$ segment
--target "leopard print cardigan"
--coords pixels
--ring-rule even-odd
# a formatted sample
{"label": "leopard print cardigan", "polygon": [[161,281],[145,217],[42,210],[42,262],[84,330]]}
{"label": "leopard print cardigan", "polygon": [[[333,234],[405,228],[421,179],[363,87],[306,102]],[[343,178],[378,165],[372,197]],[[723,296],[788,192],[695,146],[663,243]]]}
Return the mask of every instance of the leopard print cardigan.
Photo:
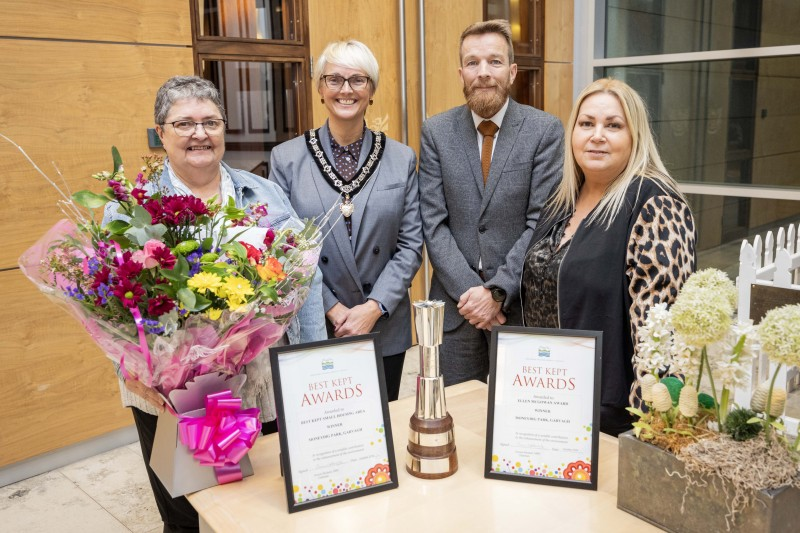
{"label": "leopard print cardigan", "polygon": [[[665,195],[653,197],[645,203],[633,227],[627,246],[626,273],[629,280],[629,294],[632,300],[629,312],[631,320],[631,331],[634,348],[638,343],[637,329],[644,324],[649,307],[664,302],[670,304],[674,301],[681,286],[695,270],[695,244],[696,235],[692,216],[688,205],[678,199]],[[642,405],[636,380],[630,394],[630,405],[637,406]],[[637,380],[642,376],[632,360]]]}

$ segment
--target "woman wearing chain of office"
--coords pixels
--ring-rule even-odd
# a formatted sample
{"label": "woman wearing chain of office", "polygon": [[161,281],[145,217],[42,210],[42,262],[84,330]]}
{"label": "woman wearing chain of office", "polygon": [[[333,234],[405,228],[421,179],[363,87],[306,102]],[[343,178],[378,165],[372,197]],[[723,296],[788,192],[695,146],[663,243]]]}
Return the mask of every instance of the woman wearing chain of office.
{"label": "woman wearing chain of office", "polygon": [[419,209],[416,158],[410,148],[366,127],[365,116],[378,86],[379,70],[375,57],[366,45],[356,40],[329,43],[318,59],[315,84],[329,115],[325,124],[279,146],[272,151],[269,177],[282,188],[300,217],[317,217],[338,204],[338,210],[327,225],[330,232],[323,244],[319,265],[323,273],[323,298],[329,337],[342,337],[378,331],[389,399],[397,399],[405,351],[411,346],[409,286],[420,265],[423,240]]}

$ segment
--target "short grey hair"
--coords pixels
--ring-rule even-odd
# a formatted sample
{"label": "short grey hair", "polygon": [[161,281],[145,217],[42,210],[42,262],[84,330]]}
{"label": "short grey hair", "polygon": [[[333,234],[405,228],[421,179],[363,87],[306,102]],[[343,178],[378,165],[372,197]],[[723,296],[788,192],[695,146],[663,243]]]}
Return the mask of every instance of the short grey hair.
{"label": "short grey hair", "polygon": [[336,64],[344,67],[361,70],[370,78],[373,91],[377,90],[379,79],[379,68],[377,60],[369,48],[364,44],[356,40],[349,40],[345,41],[338,41],[329,43],[317,59],[317,66],[314,78],[315,83],[318,89],[323,74],[328,63]]}
{"label": "short grey hair", "polygon": [[178,100],[189,99],[207,100],[213,103],[218,109],[223,120],[227,120],[225,110],[221,100],[220,92],[211,81],[195,76],[176,76],[167,80],[159,89],[156,96],[154,108],[154,119],[156,125],[163,125],[171,108]]}

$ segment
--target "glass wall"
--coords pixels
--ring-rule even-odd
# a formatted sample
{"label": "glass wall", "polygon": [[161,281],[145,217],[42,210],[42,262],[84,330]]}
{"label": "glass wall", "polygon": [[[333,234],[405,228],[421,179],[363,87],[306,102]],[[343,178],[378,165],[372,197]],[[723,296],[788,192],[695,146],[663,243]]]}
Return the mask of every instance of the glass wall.
{"label": "glass wall", "polygon": [[624,80],[642,94],[651,115],[653,129],[665,164],[689,197],[699,232],[699,267],[715,266],[736,275],[741,240],[800,220],[800,128],[795,127],[800,113],[796,102],[800,91],[800,2],[785,0],[765,2],[738,0],[616,0],[587,2],[587,10],[594,6],[594,20],[587,21],[594,33],[587,39],[594,52],[588,62],[594,79],[609,76]]}
{"label": "glass wall", "polygon": [[233,167],[243,169],[267,177],[270,150],[277,145],[296,136],[298,127],[297,108],[298,96],[293,82],[298,65],[290,63],[232,61],[205,61],[202,76],[214,82],[220,90],[227,114],[226,145],[225,162]]}
{"label": "glass wall", "polygon": [[252,39],[283,40],[291,41],[296,40],[295,29],[295,13],[296,8],[294,0],[202,0],[202,15],[200,31],[201,36]]}
{"label": "glass wall", "polygon": [[296,136],[309,127],[310,115],[307,81],[310,70],[307,31],[307,8],[303,0],[196,0],[191,4],[194,36],[195,68],[199,75],[214,82],[220,90],[228,117],[225,162],[233,167],[249,171],[266,178],[269,173],[270,151],[278,144]]}

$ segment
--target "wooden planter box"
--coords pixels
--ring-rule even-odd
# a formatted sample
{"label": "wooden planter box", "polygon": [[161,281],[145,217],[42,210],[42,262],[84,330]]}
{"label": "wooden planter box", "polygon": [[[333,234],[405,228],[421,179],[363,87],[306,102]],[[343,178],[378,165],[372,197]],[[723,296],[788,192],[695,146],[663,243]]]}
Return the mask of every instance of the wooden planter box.
{"label": "wooden planter box", "polygon": [[[688,482],[673,473],[685,474],[684,464],[672,454],[635,438],[630,431],[619,436],[618,500],[617,507],[664,530],[679,533],[706,533],[727,531],[726,520],[726,497],[718,482],[715,487],[711,482],[705,487],[690,486],[686,495],[683,514],[681,508]],[[737,514],[730,531],[751,533],[760,532],[797,532],[800,527],[800,490],[793,488],[782,488],[768,491],[760,491],[753,502],[741,513]]]}

